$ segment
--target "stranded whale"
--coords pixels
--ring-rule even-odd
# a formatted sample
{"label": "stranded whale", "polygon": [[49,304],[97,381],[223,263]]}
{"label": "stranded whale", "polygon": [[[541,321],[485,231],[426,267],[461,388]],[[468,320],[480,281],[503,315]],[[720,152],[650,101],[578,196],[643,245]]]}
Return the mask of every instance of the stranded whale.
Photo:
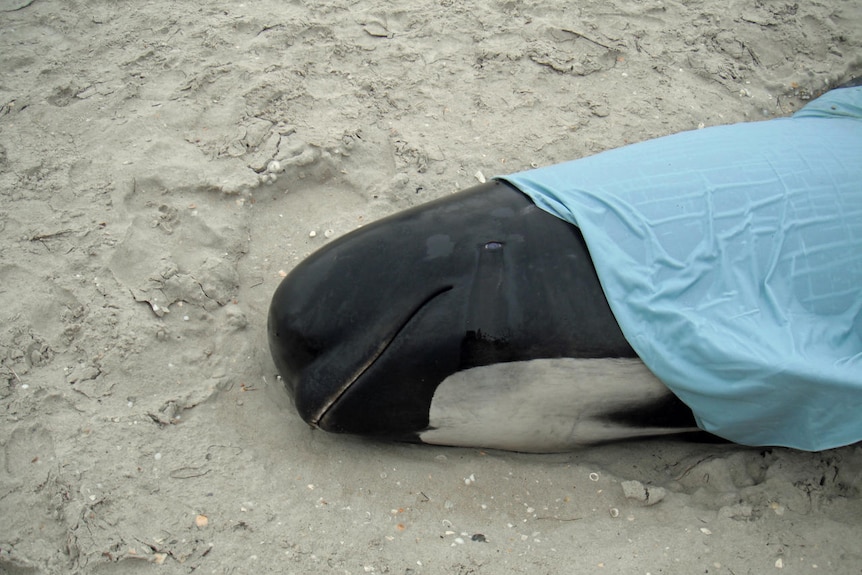
{"label": "stranded whale", "polygon": [[[600,440],[692,430],[696,426],[690,411],[643,368],[612,315],[579,229],[536,207],[527,196],[504,182],[491,182],[394,215],[343,236],[305,259],[286,277],[274,295],[269,317],[269,336],[272,355],[302,417],[313,425],[329,431],[441,443],[537,451],[563,449]],[[565,374],[564,359],[574,364],[575,380],[554,390],[552,382]],[[578,423],[592,427],[586,437],[572,432]],[[543,411],[555,404],[564,411],[556,419]],[[578,398],[577,387],[596,390]]]}
{"label": "stranded whale", "polygon": [[268,320],[270,350],[301,416],[312,425],[329,431],[434,443],[534,451],[558,451],[590,443],[703,429],[739,443],[823,449],[862,440],[862,197],[862,89],[851,84],[811,102],[791,118],[710,128],[648,141],[567,163],[512,175],[406,211],[361,228],[323,247],[293,269],[274,293]]}

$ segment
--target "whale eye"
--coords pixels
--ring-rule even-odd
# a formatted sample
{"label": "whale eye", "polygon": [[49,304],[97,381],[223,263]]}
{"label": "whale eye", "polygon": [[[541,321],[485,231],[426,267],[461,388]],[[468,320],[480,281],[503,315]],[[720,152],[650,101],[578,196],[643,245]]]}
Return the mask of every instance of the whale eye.
{"label": "whale eye", "polygon": [[499,250],[503,248],[503,243],[496,241],[489,241],[491,242],[487,242],[484,246],[485,249],[493,251]]}

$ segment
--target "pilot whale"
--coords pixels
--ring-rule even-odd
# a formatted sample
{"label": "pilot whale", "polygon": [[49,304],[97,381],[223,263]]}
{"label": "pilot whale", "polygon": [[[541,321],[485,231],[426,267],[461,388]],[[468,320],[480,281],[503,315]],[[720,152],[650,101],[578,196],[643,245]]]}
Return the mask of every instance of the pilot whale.
{"label": "pilot whale", "polygon": [[380,220],[328,244],[295,267],[276,289],[268,315],[268,337],[273,360],[303,420],[326,431],[438,444],[546,452],[635,437],[706,432],[745,445],[779,445],[814,451],[862,441],[862,378],[862,86],[856,79],[810,102],[791,117],[682,132],[569,162],[513,174]]}
{"label": "pilot whale", "polygon": [[297,265],[276,289],[269,312],[268,327],[271,354],[302,418],[313,426],[328,431],[438,444],[546,452],[619,439],[696,431],[692,412],[647,370],[623,335],[606,300],[584,240],[578,228],[538,208],[528,197],[506,182],[492,181],[369,224],[328,244]]}

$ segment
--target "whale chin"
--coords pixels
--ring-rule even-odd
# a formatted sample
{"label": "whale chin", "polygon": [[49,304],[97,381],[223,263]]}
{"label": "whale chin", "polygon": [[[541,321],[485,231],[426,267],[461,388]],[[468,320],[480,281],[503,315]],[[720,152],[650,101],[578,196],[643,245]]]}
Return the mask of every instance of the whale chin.
{"label": "whale chin", "polygon": [[[397,354],[401,347],[400,337],[412,330],[417,323],[421,323],[423,314],[429,313],[431,306],[440,305],[440,297],[451,290],[451,286],[445,286],[424,297],[411,313],[399,324],[394,325],[390,334],[382,340],[372,355],[359,366],[358,370],[341,385],[333,386],[333,392],[329,400],[320,406],[318,412],[309,419],[309,423],[325,431],[347,433],[362,433],[368,435],[376,434],[372,426],[367,423],[376,421],[367,418],[355,419],[355,413],[364,411],[364,407],[353,405],[356,401],[368,403],[364,396],[367,379],[373,381],[387,375],[379,375],[378,372],[386,372],[389,359],[386,353]],[[383,434],[394,438],[395,432],[391,427],[391,420],[383,430]],[[401,439],[410,440],[415,439],[414,433],[417,429],[406,429],[407,434]],[[420,412],[424,426],[425,413],[423,408]]]}

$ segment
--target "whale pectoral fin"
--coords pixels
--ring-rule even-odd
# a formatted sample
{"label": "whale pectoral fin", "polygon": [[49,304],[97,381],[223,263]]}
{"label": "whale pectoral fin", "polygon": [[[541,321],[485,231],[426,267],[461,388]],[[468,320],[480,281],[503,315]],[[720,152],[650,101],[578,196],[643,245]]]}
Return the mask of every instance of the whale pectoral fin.
{"label": "whale pectoral fin", "polygon": [[690,412],[637,359],[578,359],[566,358],[504,363],[474,368],[454,374],[442,382],[435,392],[429,415],[430,428],[419,435],[424,443],[461,446],[476,446],[526,452],[559,452],[594,444],[630,438],[683,433],[697,430]]}

